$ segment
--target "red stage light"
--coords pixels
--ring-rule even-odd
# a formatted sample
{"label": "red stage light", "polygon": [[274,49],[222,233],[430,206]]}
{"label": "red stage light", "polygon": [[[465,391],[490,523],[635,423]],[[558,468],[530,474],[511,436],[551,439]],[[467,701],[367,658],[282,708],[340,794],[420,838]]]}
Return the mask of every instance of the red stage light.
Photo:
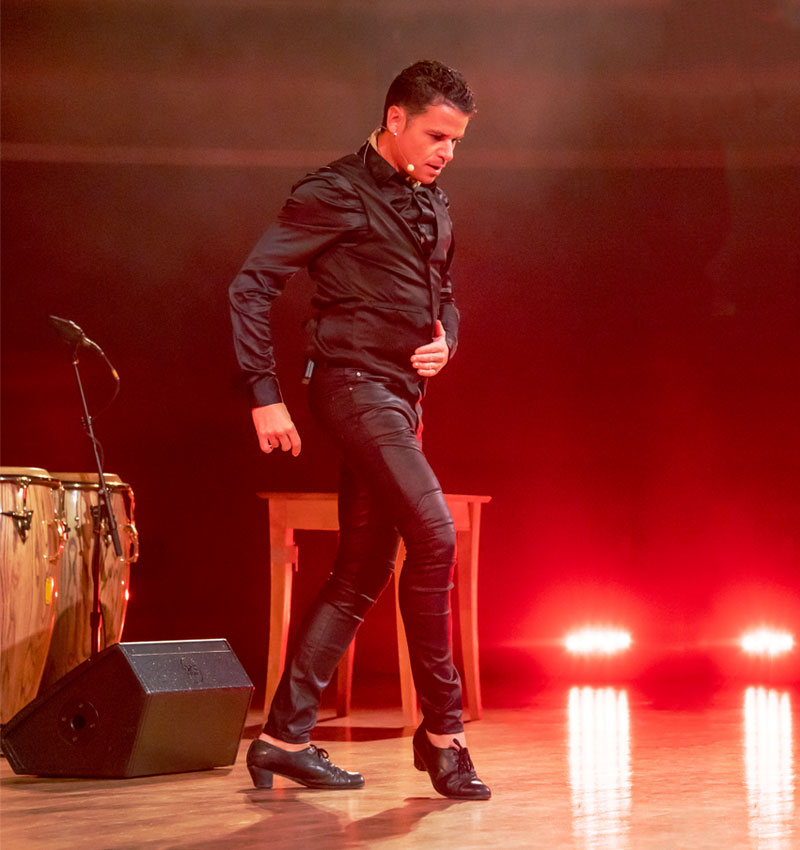
{"label": "red stage light", "polygon": [[762,628],[748,632],[743,635],[740,641],[740,646],[744,652],[753,655],[764,655],[772,657],[786,653],[792,650],[794,646],[794,637],[789,633],[767,628]]}
{"label": "red stage light", "polygon": [[619,629],[592,627],[588,627],[569,634],[565,640],[566,651],[576,654],[592,654],[611,655],[627,650],[631,646],[632,638],[629,632]]}

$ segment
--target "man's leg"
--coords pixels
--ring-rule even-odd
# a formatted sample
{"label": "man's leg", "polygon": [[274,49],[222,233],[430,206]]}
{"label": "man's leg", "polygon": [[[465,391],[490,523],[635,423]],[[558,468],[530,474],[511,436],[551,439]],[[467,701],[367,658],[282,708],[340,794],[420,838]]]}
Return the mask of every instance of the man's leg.
{"label": "man's leg", "polygon": [[256,787],[272,787],[273,774],[277,773],[309,787],[333,789],[357,788],[364,785],[361,774],[348,772],[331,763],[326,752],[308,743],[316,718],[322,692],[330,681],[342,656],[352,640],[365,614],[391,580],[399,539],[389,514],[356,473],[345,465],[342,471],[339,500],[340,537],[338,553],[332,574],[304,619],[272,703],[269,717],[261,736],[251,744],[247,757],[248,767]]}
{"label": "man's leg", "polygon": [[391,580],[399,539],[388,510],[373,494],[358,473],[345,464],[342,468],[339,495],[339,518],[340,532],[338,552],[332,573],[304,619],[274,697],[265,731],[272,738],[291,744],[307,744],[314,725],[322,692],[331,679],[341,658],[353,639],[365,615]]}
{"label": "man's leg", "polygon": [[379,379],[351,369],[331,369],[316,373],[311,395],[312,411],[340,446],[346,462],[382,500],[389,522],[397,526],[406,544],[407,558],[401,578],[400,603],[407,632],[412,669],[424,712],[426,730],[434,734],[451,735],[463,732],[460,680],[451,659],[449,602],[455,547],[455,533],[452,519],[435,475],[423,453],[418,435],[419,411],[416,405]]}

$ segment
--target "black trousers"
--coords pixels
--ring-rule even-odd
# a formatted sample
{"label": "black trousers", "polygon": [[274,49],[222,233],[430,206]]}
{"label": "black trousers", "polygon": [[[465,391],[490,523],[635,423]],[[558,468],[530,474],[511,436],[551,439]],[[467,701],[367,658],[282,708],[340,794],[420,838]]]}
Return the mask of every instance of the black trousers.
{"label": "black trousers", "polygon": [[450,596],[455,552],[455,528],[439,484],[421,448],[421,410],[418,399],[409,398],[406,391],[383,378],[350,368],[316,367],[310,387],[310,405],[315,418],[337,443],[343,456],[339,496],[340,543],[332,573],[303,621],[273,700],[265,732],[288,743],[307,743],[315,723],[321,695],[368,611],[391,580],[401,535],[408,553],[400,578],[399,596],[415,685],[419,695],[426,729],[435,734],[453,734],[463,730],[460,679],[452,661]]}

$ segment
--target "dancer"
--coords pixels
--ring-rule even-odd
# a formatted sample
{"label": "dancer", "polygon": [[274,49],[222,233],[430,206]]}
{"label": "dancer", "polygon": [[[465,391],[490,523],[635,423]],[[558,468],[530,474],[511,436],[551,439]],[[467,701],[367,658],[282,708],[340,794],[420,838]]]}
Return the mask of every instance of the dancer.
{"label": "dancer", "polygon": [[364,785],[364,777],[333,765],[325,751],[309,743],[321,696],[368,610],[390,581],[401,536],[408,554],[400,578],[400,603],[414,679],[425,718],[413,737],[414,765],[428,772],[436,792],[455,799],[488,799],[492,792],[477,776],[465,744],[460,681],[450,651],[451,616],[449,603],[455,552],[454,525],[439,484],[421,448],[421,401],[426,383],[443,369],[456,349],[458,321],[449,271],[454,247],[447,198],[435,181],[451,160],[475,110],[473,94],[460,73],[436,61],[420,61],[403,70],[389,86],[381,125],[358,151],[318,170],[297,183],[276,221],[259,241],[230,288],[236,354],[252,390],[253,418],[262,451],[301,451],[301,440],[279,390],[271,341],[270,308],[291,275],[305,266],[314,284],[309,396],[312,413],[342,451],[339,493],[340,542],[332,573],[305,618],[274,697],[264,731],[248,750],[247,764],[256,787],[271,787],[274,773],[314,788],[355,788]]}

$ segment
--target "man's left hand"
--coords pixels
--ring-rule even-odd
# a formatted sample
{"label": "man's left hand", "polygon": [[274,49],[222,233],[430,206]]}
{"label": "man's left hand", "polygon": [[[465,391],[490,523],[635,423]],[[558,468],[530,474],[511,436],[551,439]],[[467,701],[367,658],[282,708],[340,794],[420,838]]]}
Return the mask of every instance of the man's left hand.
{"label": "man's left hand", "polygon": [[449,351],[446,341],[446,336],[444,328],[440,320],[436,320],[436,331],[433,341],[416,349],[411,358],[412,366],[420,376],[426,378],[434,376],[445,366],[449,358]]}

